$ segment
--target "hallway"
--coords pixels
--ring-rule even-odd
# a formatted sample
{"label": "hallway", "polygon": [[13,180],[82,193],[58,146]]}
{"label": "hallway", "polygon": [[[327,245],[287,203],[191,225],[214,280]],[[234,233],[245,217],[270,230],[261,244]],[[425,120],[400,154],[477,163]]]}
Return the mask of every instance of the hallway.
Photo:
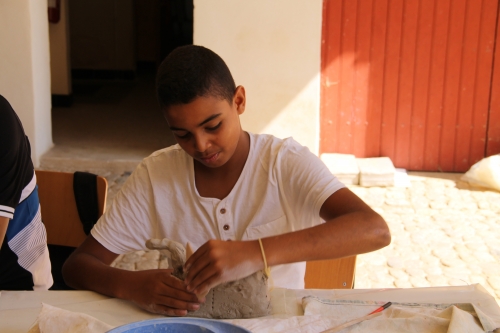
{"label": "hallway", "polygon": [[73,104],[69,107],[52,107],[52,130],[54,147],[42,157],[40,169],[54,169],[68,171],[85,170],[101,174],[97,169],[107,169],[115,167],[115,172],[130,171],[145,157],[157,150],[172,145],[175,141],[159,109],[155,94],[153,69],[138,71],[137,77],[132,80],[73,80]]}

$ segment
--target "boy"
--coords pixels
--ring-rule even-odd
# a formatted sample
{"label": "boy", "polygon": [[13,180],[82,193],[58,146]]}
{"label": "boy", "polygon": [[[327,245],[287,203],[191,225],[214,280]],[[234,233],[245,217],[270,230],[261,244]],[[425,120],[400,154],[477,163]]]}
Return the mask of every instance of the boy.
{"label": "boy", "polygon": [[0,94],[0,247],[0,290],[47,290],[53,283],[51,272],[51,267],[46,240],[46,231],[41,219],[35,172],[31,159],[30,143],[24,132],[21,122],[8,101]]}
{"label": "boy", "polygon": [[[292,139],[281,140],[271,136],[250,134],[241,129],[239,117],[245,110],[245,89],[241,86],[236,86],[227,66],[219,56],[206,48],[191,45],[175,49],[162,63],[157,74],[157,92],[162,111],[179,144],[153,153],[140,164],[118,194],[112,206],[99,221],[88,238],[68,260],[63,270],[67,284],[80,289],[90,289],[111,296],[131,300],[147,310],[168,315],[183,316],[190,310],[196,310],[204,300],[196,298],[220,283],[240,279],[264,268],[263,252],[271,269],[275,287],[304,288],[305,261],[338,258],[375,250],[390,244],[390,234],[385,221],[338,181],[318,158]],[[168,238],[183,244],[190,242],[197,251],[186,262],[185,269],[189,272],[184,282],[170,276],[171,270],[124,271],[108,267],[118,254],[146,248],[144,244],[148,238]],[[260,238],[264,251],[260,247]]]}

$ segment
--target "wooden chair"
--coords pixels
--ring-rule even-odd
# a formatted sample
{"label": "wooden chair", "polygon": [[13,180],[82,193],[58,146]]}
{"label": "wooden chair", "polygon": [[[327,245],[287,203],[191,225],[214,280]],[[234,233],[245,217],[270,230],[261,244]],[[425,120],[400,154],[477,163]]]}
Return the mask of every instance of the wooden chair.
{"label": "wooden chair", "polygon": [[[47,240],[48,244],[74,247],[78,247],[86,238],[78,213],[73,188],[73,173],[36,170],[39,197],[41,208],[42,219],[47,231]],[[97,192],[99,217],[104,213],[106,204],[107,190],[107,180],[99,175],[97,178]]]}
{"label": "wooden chair", "polygon": [[[39,200],[41,208],[42,220],[45,226],[47,233],[47,240],[52,269],[52,274],[54,281],[54,285],[49,289],[56,290],[66,290],[71,289],[66,285],[62,276],[62,266],[71,253],[85,240],[87,236],[84,231],[78,212],[73,189],[73,180],[74,174],[70,173],[36,170]],[[105,178],[98,176],[97,183],[98,218],[104,213],[106,205],[107,189],[108,186]]]}
{"label": "wooden chair", "polygon": [[311,261],[306,263],[305,286],[306,289],[352,289],[354,286],[354,279],[356,260],[356,256],[352,256],[344,258],[331,260]]}

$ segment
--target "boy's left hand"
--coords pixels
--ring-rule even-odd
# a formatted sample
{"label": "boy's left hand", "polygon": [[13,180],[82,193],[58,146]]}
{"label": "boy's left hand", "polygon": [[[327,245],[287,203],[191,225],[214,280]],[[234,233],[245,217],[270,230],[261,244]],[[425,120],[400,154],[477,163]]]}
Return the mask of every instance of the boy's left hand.
{"label": "boy's left hand", "polygon": [[264,265],[258,241],[232,241],[210,240],[203,245],[186,261],[185,268],[188,272],[185,281],[187,285],[187,290],[198,295],[207,293],[213,287],[225,282],[237,280],[246,277],[263,268]]}

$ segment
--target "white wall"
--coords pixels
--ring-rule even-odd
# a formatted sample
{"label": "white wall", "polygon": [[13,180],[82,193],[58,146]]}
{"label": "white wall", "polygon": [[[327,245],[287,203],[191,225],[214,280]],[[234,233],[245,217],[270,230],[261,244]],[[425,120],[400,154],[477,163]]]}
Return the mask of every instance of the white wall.
{"label": "white wall", "polygon": [[0,93],[10,102],[22,121],[26,133],[30,139],[32,151],[32,157],[34,164],[38,166],[40,156],[52,147],[51,128],[51,105],[49,44],[48,33],[47,0],[0,0]]}
{"label": "white wall", "polygon": [[292,136],[300,143],[309,147],[312,152],[318,153],[319,143],[320,74],[322,0],[209,0],[194,0],[194,44],[206,46],[217,53],[226,61],[235,79],[237,85],[243,85],[247,92],[247,109],[242,118],[242,125],[245,130],[257,133],[269,133],[282,138]]}

